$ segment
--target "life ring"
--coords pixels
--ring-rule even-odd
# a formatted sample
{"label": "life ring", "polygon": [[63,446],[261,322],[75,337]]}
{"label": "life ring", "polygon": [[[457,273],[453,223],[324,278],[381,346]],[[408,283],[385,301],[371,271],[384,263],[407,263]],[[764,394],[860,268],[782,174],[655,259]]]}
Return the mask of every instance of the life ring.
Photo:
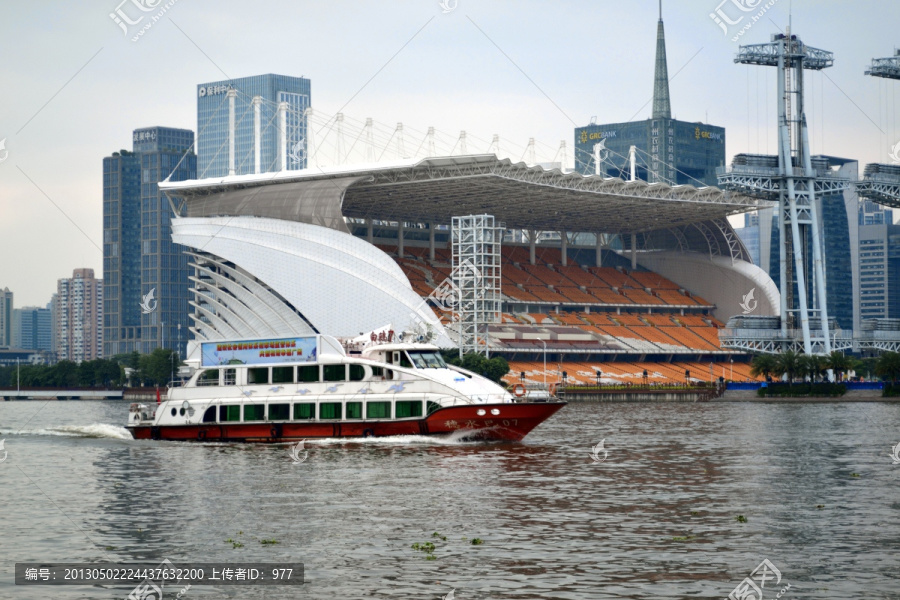
{"label": "life ring", "polygon": [[513,387],[513,392],[516,397],[522,397],[526,395],[526,389],[523,383],[518,383]]}
{"label": "life ring", "polygon": [[369,429],[365,429],[363,432],[363,437],[365,438],[374,437],[374,430],[370,428]]}

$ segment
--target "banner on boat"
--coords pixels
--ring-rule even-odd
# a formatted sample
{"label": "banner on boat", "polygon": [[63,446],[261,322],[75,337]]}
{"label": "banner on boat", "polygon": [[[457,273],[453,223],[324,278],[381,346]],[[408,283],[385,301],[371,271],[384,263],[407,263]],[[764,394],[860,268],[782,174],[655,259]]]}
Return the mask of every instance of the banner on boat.
{"label": "banner on boat", "polygon": [[301,361],[310,362],[315,362],[317,357],[317,337],[305,337],[269,339],[258,340],[205,342],[201,344],[202,355],[201,366],[206,367],[219,366],[233,364],[277,364]]}

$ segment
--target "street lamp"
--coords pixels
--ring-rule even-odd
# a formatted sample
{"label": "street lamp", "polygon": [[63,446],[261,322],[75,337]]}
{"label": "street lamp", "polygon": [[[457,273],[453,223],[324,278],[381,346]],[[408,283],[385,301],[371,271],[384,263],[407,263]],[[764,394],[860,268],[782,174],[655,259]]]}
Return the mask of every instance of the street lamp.
{"label": "street lamp", "polygon": [[685,385],[688,386],[689,384],[690,374],[690,370],[685,370]]}
{"label": "street lamp", "polygon": [[642,373],[643,379],[643,383],[645,387],[648,386],[648,372],[645,368]]}
{"label": "street lamp", "polygon": [[537,338],[543,345],[543,376],[544,390],[548,389],[546,379],[546,355],[547,347],[546,343],[543,339]]}
{"label": "street lamp", "polygon": [[733,370],[734,361],[733,358],[730,358],[730,381],[734,381]]}
{"label": "street lamp", "polygon": [[602,383],[601,379],[602,377],[602,371],[599,369],[597,369],[596,374],[596,380],[598,388],[601,387]]}

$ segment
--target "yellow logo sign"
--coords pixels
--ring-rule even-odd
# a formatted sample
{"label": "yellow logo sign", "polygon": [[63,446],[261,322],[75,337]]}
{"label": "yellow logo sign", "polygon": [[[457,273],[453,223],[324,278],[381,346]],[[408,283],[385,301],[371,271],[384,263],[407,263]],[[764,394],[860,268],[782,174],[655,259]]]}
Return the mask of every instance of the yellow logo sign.
{"label": "yellow logo sign", "polygon": [[588,136],[587,132],[583,130],[580,137],[582,143],[586,143],[588,140]]}

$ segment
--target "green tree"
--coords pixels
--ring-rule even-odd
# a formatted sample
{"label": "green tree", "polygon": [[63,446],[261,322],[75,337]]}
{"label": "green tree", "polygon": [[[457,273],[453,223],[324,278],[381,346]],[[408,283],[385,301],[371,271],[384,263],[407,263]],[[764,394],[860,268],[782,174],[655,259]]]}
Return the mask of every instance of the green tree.
{"label": "green tree", "polygon": [[169,349],[161,348],[155,348],[151,354],[140,356],[139,365],[140,374],[139,379],[152,385],[166,385],[171,378],[172,371],[177,369],[181,363],[177,353]]}
{"label": "green tree", "polygon": [[881,378],[890,379],[892,385],[896,383],[896,379],[900,373],[900,353],[892,352],[884,352],[879,356],[875,365],[875,371]]}
{"label": "green tree", "polygon": [[442,353],[446,362],[483,376],[497,383],[501,383],[502,378],[509,373],[509,366],[507,361],[501,357],[487,358],[483,355],[478,353],[468,353],[460,360],[457,353],[452,351],[443,351]]}
{"label": "green tree", "polygon": [[813,383],[817,382],[820,378],[824,378],[828,365],[828,360],[825,356],[819,355],[804,355],[800,355],[801,367],[802,373],[809,376]]}
{"label": "green tree", "polygon": [[755,378],[762,374],[767,381],[771,373],[775,372],[776,366],[776,360],[775,356],[768,354],[759,354],[754,356],[751,363],[751,373]]}
{"label": "green tree", "polygon": [[789,383],[792,384],[794,379],[802,372],[803,366],[801,362],[801,355],[791,350],[787,350],[776,357],[775,368],[774,372],[780,376],[787,376]]}
{"label": "green tree", "polygon": [[855,361],[850,357],[846,356],[843,352],[837,351],[832,351],[827,358],[827,368],[831,369],[834,373],[837,381],[842,381],[845,373],[853,369]]}

